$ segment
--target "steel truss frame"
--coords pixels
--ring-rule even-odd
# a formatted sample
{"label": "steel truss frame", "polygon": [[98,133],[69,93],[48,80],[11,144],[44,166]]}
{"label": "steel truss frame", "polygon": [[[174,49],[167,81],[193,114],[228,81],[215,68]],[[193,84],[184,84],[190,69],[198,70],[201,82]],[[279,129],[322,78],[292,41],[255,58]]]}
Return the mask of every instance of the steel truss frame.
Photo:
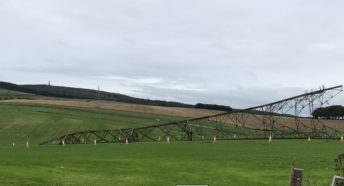
{"label": "steel truss frame", "polygon": [[265,139],[269,136],[276,138],[286,139],[293,138],[304,138],[308,137],[326,139],[331,139],[338,138],[342,135],[342,131],[326,125],[320,120],[310,117],[303,117],[306,115],[310,116],[315,109],[320,107],[344,90],[342,85],[329,88],[323,88],[279,101],[263,105],[248,108],[241,110],[202,117],[192,119],[142,127],[111,130],[90,130],[71,133],[52,139],[42,142],[41,145],[48,144],[88,144],[96,142],[99,143],[123,143],[127,140],[129,142],[156,141],[162,141],[168,138],[175,141],[211,140],[215,137],[218,139]]}

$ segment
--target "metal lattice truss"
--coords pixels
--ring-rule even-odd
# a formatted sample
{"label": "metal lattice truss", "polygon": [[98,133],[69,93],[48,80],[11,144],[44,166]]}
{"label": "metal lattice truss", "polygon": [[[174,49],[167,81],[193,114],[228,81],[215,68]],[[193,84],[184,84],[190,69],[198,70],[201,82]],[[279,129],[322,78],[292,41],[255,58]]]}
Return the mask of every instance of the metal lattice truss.
{"label": "metal lattice truss", "polygon": [[310,117],[313,111],[327,103],[331,99],[343,91],[343,86],[335,86],[337,87],[325,88],[289,98],[279,101],[263,105],[252,107],[245,109],[192,119],[142,127],[111,130],[101,130],[97,131],[91,130],[71,133],[46,141],[40,144],[74,144],[109,143],[138,142],[147,141],[162,141],[168,139],[176,141],[211,140],[215,137],[219,139],[265,139],[270,136],[283,139],[294,138],[304,138],[308,137],[326,139],[338,139],[342,134],[342,130],[344,127],[344,120],[342,123],[343,127],[333,124],[331,125],[327,122]]}

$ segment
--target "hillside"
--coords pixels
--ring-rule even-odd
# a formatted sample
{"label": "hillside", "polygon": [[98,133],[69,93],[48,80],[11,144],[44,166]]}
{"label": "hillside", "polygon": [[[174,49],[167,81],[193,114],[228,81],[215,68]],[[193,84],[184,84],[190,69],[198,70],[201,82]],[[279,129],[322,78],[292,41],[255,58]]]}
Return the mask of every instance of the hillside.
{"label": "hillside", "polygon": [[39,100],[33,99],[34,100],[22,99],[13,99],[11,100],[6,100],[0,101],[0,103],[14,104],[20,106],[18,105],[39,106],[44,106],[66,108],[89,109],[106,110],[111,111],[120,111],[138,113],[155,114],[159,115],[181,117],[190,118],[194,118],[221,113],[221,111],[217,111],[211,110],[190,108],[176,107],[169,107],[157,106],[134,104],[125,103],[110,101],[83,100],[77,99],[76,100],[70,99],[62,99],[58,100],[54,99],[43,99]]}
{"label": "hillside", "polygon": [[[87,130],[117,129],[124,128],[139,127],[170,122],[188,118],[192,118],[215,114],[219,113],[219,111],[214,111],[201,109],[187,108],[154,106],[123,103],[111,101],[95,101],[75,99],[19,99],[0,100],[0,144],[9,144],[13,142],[23,143],[29,141],[34,144],[37,144],[48,139],[72,132]],[[23,93],[11,91],[3,91],[7,93],[22,95]],[[23,94],[23,95],[34,96],[30,94]]]}
{"label": "hillside", "polygon": [[183,107],[190,108],[194,106],[192,105],[182,103],[166,101],[145,99],[137,98],[121,94],[95,90],[90,89],[78,88],[66,87],[62,86],[42,85],[19,85],[11,83],[5,82],[0,82],[0,89],[4,89],[14,91],[38,95],[59,98],[69,98],[80,99],[101,100],[114,101],[126,103],[131,103],[145,105],[163,106],[176,107]]}
{"label": "hillside", "polygon": [[9,90],[5,89],[1,89],[0,87],[0,100],[17,99],[32,99],[35,95],[27,93],[16,91]]}
{"label": "hillside", "polygon": [[226,111],[230,111],[234,110],[229,106],[212,104],[208,104],[198,103],[195,105],[188,104],[172,101],[153,100],[147,99],[137,98],[121,94],[102,91],[90,89],[69,87],[60,86],[44,85],[19,85],[11,83],[5,82],[0,82],[0,90],[17,92],[17,93],[28,94],[27,96],[11,96],[5,95],[5,97],[1,97],[1,91],[0,92],[0,100],[7,99],[63,99],[67,98],[71,99],[94,100],[113,101],[117,102],[134,104],[145,105],[158,106],[171,107],[194,108],[210,110]]}
{"label": "hillside", "polygon": [[69,108],[62,108],[49,106],[39,106],[11,105],[0,103],[0,144],[9,145],[13,142],[23,144],[27,141],[35,145],[45,140],[62,135],[67,133],[85,130],[117,129],[124,128],[147,126],[149,125],[174,121],[178,119],[182,119],[182,117],[172,117],[155,114],[140,113],[108,110],[103,110]]}

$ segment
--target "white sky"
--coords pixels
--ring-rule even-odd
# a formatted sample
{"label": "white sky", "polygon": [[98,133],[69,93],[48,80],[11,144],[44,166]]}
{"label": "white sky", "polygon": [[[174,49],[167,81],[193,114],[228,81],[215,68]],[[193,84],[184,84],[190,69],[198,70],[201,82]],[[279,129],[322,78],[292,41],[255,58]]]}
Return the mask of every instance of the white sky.
{"label": "white sky", "polygon": [[[306,90],[315,89],[322,85],[328,87],[343,84],[344,54],[344,1],[308,0],[259,0],[143,0],[29,0],[0,0],[0,81],[7,81],[22,84],[46,84],[50,79],[53,85],[73,86],[96,89],[98,85],[104,90],[143,98],[158,99],[191,103],[203,102],[229,105],[236,108],[243,108],[266,103],[302,93]],[[332,104],[344,104],[344,94],[331,101]]]}

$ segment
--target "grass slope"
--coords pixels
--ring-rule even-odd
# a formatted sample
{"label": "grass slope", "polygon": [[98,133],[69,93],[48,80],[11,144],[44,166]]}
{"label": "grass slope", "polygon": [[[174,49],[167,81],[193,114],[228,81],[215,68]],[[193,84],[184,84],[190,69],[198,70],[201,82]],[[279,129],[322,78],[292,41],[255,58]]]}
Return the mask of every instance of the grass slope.
{"label": "grass slope", "polygon": [[145,113],[150,114],[171,116],[193,118],[217,114],[222,112],[218,111],[201,109],[190,108],[172,107],[155,106],[134,104],[123,103],[111,101],[101,101],[79,100],[65,99],[61,100],[49,99],[33,100],[17,99],[12,100],[4,100],[0,101],[0,103],[11,103],[20,105],[39,106],[66,107],[70,108],[89,109],[100,109],[107,110],[122,111],[140,113]]}
{"label": "grass slope", "polygon": [[0,88],[20,92],[29,93],[37,95],[52,97],[61,98],[87,99],[95,100],[95,99],[116,101],[126,103],[132,103],[144,105],[168,106],[177,107],[183,107],[192,108],[193,105],[176,102],[170,101],[154,100],[138,98],[133,97],[121,94],[108,92],[89,89],[69,87],[58,86],[46,85],[19,85],[11,83],[5,82],[0,81]]}
{"label": "grass slope", "polygon": [[33,98],[38,96],[32,94],[21,92],[8,90],[6,89],[1,89],[0,87],[0,100],[15,99],[31,99]]}
{"label": "grass slope", "polygon": [[130,112],[115,111],[111,111],[96,109],[87,109],[65,108],[37,106],[12,105],[0,104],[0,144],[22,143],[28,141],[33,144],[37,144],[43,141],[71,132],[87,130],[116,129],[151,125],[156,123],[156,118],[159,118],[161,122],[175,121],[176,117],[172,117],[150,114],[146,114]]}

